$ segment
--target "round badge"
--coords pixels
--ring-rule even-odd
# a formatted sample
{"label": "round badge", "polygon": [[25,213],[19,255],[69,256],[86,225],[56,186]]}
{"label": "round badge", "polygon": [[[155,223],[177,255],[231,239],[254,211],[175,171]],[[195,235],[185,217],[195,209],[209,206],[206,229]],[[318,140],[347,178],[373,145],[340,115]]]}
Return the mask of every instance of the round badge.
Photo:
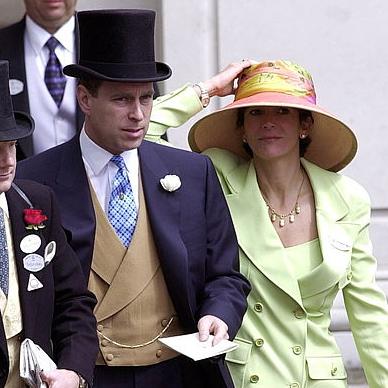
{"label": "round badge", "polygon": [[24,86],[23,82],[17,79],[10,79],[9,82],[9,87],[11,96],[16,95],[22,92],[24,88]]}
{"label": "round badge", "polygon": [[41,238],[37,235],[33,234],[29,234],[22,239],[20,243],[20,249],[25,253],[33,253],[37,251],[41,245]]}
{"label": "round badge", "polygon": [[44,259],[41,255],[37,254],[29,254],[23,258],[23,264],[25,269],[32,272],[37,272],[44,268],[45,264],[44,263]]}

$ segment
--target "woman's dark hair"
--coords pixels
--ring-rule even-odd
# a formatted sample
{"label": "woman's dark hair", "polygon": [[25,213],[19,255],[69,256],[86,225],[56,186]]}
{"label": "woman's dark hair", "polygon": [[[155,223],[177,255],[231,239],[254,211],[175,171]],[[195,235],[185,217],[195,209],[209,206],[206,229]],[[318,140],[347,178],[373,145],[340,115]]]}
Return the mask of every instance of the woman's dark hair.
{"label": "woman's dark hair", "polygon": [[78,80],[78,84],[81,85],[83,85],[90,93],[93,97],[97,97],[99,87],[101,86],[103,80],[95,78],[86,76],[82,76],[84,77]]}
{"label": "woman's dark hair", "polygon": [[[311,141],[310,135],[305,138],[299,140],[299,156],[303,157]],[[302,109],[298,109],[299,113],[299,119],[300,123],[309,119],[314,123],[314,120],[311,111],[306,110]],[[244,124],[244,113],[246,108],[239,108],[237,112],[237,119],[236,123],[238,128],[242,127]],[[243,147],[250,157],[253,157],[253,153],[249,145],[244,142]]]}
{"label": "woman's dark hair", "polygon": [[[299,154],[302,158],[303,157],[308,147],[311,142],[311,139],[309,135],[303,139],[300,139],[299,144]],[[299,111],[299,119],[300,123],[309,119],[310,119],[313,125],[314,121],[311,111],[306,110],[302,109],[298,109]]]}

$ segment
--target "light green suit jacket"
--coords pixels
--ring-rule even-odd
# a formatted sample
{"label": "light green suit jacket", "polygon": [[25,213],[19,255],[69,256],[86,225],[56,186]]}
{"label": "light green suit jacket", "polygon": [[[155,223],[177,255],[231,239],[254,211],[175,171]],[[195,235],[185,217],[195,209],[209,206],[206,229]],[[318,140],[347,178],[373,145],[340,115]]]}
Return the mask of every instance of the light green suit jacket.
{"label": "light green suit jacket", "polygon": [[339,174],[326,171],[303,159],[302,163],[308,175],[315,197],[316,217],[323,262],[307,275],[296,280],[287,269],[287,259],[285,250],[268,216],[268,211],[257,184],[253,163],[247,162],[224,150],[212,149],[207,151],[215,166],[231,212],[240,247],[240,270],[252,283],[252,290],[248,298],[248,309],[241,328],[235,340],[240,346],[237,350],[227,355],[228,364],[237,388],[257,386],[267,388],[292,387],[346,388],[346,373],[338,346],[329,330],[330,320],[330,310],[337,292],[342,291],[351,328],[370,388],[388,387],[388,310],[385,296],[375,283],[376,260],[373,255],[368,230],[370,219],[370,203],[368,195],[362,187],[352,180]]}

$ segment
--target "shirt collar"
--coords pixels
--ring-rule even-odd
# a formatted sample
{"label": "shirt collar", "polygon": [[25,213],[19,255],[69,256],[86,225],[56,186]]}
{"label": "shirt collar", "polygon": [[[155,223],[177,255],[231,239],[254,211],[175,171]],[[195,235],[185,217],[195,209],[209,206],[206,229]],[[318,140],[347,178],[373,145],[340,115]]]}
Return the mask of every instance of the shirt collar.
{"label": "shirt collar", "polygon": [[[113,155],[109,152],[102,148],[98,145],[88,136],[83,127],[80,134],[80,144],[82,155],[84,159],[93,172],[94,175],[99,175],[102,171],[108,164]],[[123,157],[127,170],[130,170],[130,167],[136,165],[134,162],[136,163],[138,158],[138,149],[133,149],[121,153],[122,158]]]}
{"label": "shirt collar", "polygon": [[[48,40],[52,35],[26,15],[26,34],[28,35],[32,48],[38,55]],[[64,48],[70,52],[74,52],[74,39],[75,19],[74,15],[62,26],[53,35],[60,43]]]}
{"label": "shirt collar", "polygon": [[3,211],[5,216],[8,218],[9,218],[9,213],[8,209],[7,200],[4,192],[0,194],[0,207]]}

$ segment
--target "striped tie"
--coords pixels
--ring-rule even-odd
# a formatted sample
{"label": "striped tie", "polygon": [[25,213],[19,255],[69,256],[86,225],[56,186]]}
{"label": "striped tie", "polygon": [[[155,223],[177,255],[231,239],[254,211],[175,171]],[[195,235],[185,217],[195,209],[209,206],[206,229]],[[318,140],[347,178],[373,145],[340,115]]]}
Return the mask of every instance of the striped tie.
{"label": "striped tie", "polygon": [[55,49],[59,44],[58,40],[54,36],[48,39],[45,45],[49,50],[49,58],[46,66],[44,79],[49,92],[54,100],[59,109],[63,98],[66,83],[66,79],[62,71],[62,67],[55,53]]}

